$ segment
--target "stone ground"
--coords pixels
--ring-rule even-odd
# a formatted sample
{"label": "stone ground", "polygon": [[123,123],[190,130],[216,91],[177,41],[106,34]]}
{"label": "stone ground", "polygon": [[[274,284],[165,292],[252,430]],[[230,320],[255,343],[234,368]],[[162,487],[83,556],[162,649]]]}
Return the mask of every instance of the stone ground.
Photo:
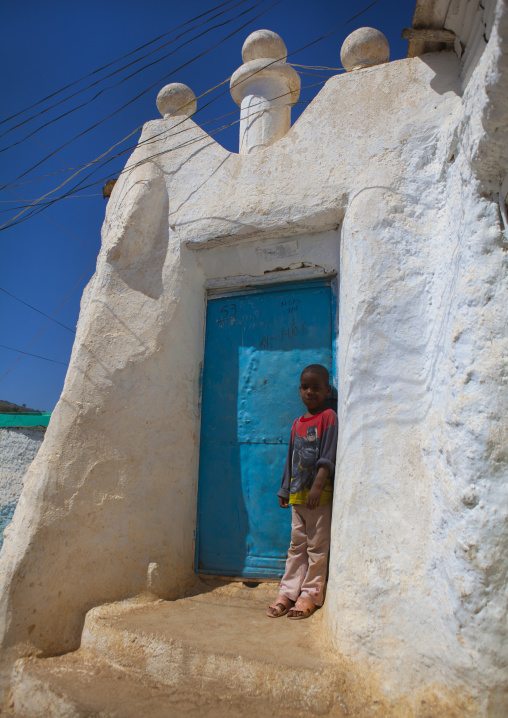
{"label": "stone ground", "polygon": [[140,599],[98,607],[87,614],[80,650],[63,656],[48,658],[29,658],[18,661],[11,700],[3,715],[19,718],[45,717],[58,718],[125,718],[181,716],[197,717],[288,716],[378,716],[381,706],[374,701],[358,702],[348,689],[339,666],[324,655],[318,647],[322,618],[319,612],[305,621],[291,621],[286,618],[272,619],[265,616],[267,605],[276,593],[276,584],[249,585],[200,580],[193,594],[175,601]]}

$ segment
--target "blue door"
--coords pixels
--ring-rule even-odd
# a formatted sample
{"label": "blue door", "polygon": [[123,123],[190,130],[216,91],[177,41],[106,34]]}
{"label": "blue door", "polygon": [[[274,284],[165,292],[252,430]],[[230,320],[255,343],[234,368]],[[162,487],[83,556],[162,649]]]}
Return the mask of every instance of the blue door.
{"label": "blue door", "polygon": [[287,444],[293,420],[305,411],[298,392],[300,372],[307,364],[320,363],[332,370],[332,327],[331,288],[327,282],[310,282],[303,284],[277,286],[208,299],[202,397],[202,412],[196,558],[196,572],[208,574],[258,578],[282,576],[290,537],[290,511],[279,508],[277,495],[287,452]]}

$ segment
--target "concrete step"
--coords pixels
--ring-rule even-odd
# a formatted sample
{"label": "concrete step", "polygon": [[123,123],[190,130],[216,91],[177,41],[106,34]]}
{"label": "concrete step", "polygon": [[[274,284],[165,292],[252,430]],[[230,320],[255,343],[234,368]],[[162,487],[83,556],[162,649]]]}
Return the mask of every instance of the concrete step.
{"label": "concrete step", "polygon": [[56,658],[26,659],[18,662],[13,692],[15,714],[23,717],[80,718],[92,716],[123,718],[146,716],[254,716],[330,716],[341,718],[345,713],[343,695],[345,683],[337,664],[324,657],[320,648],[321,618],[319,611],[308,620],[271,619],[265,616],[267,606],[276,594],[277,586],[263,584],[250,588],[241,584],[207,583],[200,581],[194,594],[174,601],[126,602],[105,605],[91,610],[86,618],[80,651]]}
{"label": "concrete step", "polygon": [[[130,672],[84,651],[80,650],[57,658],[35,659],[23,659],[18,662],[11,706],[3,715],[9,718],[173,718],[251,718],[255,716],[271,716],[274,706],[263,697],[246,697],[239,694],[231,696],[234,691],[217,692],[215,685],[208,690],[199,691],[190,681],[172,685]],[[308,718],[314,714],[307,711],[283,709],[277,709],[277,716],[283,718]]]}
{"label": "concrete step", "polygon": [[13,716],[21,718],[88,718],[94,716],[107,717],[138,718],[142,716],[161,718],[171,715],[197,715],[200,708],[195,696],[190,696],[187,705],[182,705],[176,688],[161,684],[146,677],[142,679],[101,659],[82,650],[59,657],[43,659],[23,659],[17,663],[13,694]]}

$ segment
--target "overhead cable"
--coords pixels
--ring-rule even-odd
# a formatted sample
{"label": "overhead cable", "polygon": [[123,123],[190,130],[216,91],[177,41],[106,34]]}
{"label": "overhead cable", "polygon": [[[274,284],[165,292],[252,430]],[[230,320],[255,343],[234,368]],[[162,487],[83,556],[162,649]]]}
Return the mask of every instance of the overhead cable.
{"label": "overhead cable", "polygon": [[230,4],[233,0],[228,0],[201,14],[163,34],[109,63],[95,70],[63,87],[38,101],[17,112],[7,117],[7,120],[1,120],[0,125],[8,120],[12,120],[24,112],[37,106],[84,80],[85,80],[143,49],[172,33],[210,13],[226,5]]}
{"label": "overhead cable", "polygon": [[[48,220],[56,226],[64,231],[75,239],[81,244],[91,250],[95,252],[94,248],[82,240],[76,235],[50,217],[41,210],[41,214]],[[14,194],[20,199],[22,199],[20,195],[15,191],[12,188],[8,187],[9,191]]]}
{"label": "overhead cable", "polygon": [[26,348],[4,374],[0,378],[0,383],[7,376],[28,351],[47,327],[54,319],[57,314],[73,293],[96,260],[95,257],[85,270],[74,286],[48,321]]}
{"label": "overhead cable", "polygon": [[69,327],[55,319],[28,303],[21,299],[15,295],[0,287],[0,291],[15,299],[26,306],[44,316],[48,318],[55,323],[58,324],[70,332],[75,334],[75,330]]}
{"label": "overhead cable", "polygon": [[[50,319],[34,339],[28,346],[20,355],[10,368],[4,373],[0,380],[1,381],[8,375],[21,359],[24,356],[28,354],[28,350],[35,342],[41,334],[46,328],[49,324],[54,318],[63,305],[68,299],[74,291],[83,277],[84,277],[86,273],[92,265],[93,261],[87,268],[76,284],[71,291],[64,300]],[[341,25],[323,36],[317,39],[296,51],[290,54],[295,54],[313,45],[323,39],[329,36],[351,22],[379,2],[379,0],[375,0],[371,3],[361,11]],[[217,97],[213,98],[208,104],[207,102],[205,106],[216,100],[217,98],[226,93],[220,93]],[[278,2],[276,2],[271,6],[266,9],[269,9],[282,0],[278,0]],[[243,28],[238,28],[233,34],[234,34]],[[205,52],[198,56],[199,57],[210,50],[205,51]],[[259,14],[264,14],[266,10]],[[60,150],[56,150],[54,154]],[[43,359],[45,357],[37,357]],[[277,60],[272,61],[277,63]],[[64,362],[58,362],[62,364]],[[268,65],[273,64],[272,62]],[[321,83],[315,83],[318,84],[323,84]],[[162,152],[158,154],[163,154]],[[88,167],[89,165],[93,163],[89,163]],[[17,349],[13,351],[18,351]],[[133,134],[135,133],[131,133],[131,135]],[[146,159],[143,161],[147,161]],[[255,19],[257,18],[252,18]],[[245,23],[248,24],[250,23]],[[212,49],[214,48],[209,48]],[[153,88],[148,88],[151,89]],[[199,108],[202,109],[204,108]],[[235,123],[230,123],[233,124]],[[119,144],[121,143],[116,143]],[[13,225],[8,225],[11,226]],[[56,360],[51,360],[54,361]]]}
{"label": "overhead cable", "polygon": [[[148,68],[166,59],[188,44],[217,28],[236,20],[244,12],[224,22],[213,26],[184,42],[172,51],[152,62],[147,64],[113,84],[107,86],[81,104],[44,123],[32,130],[32,134],[38,132],[44,128],[82,108],[88,106],[105,92],[118,86]],[[173,39],[134,61],[118,69],[106,76],[68,96],[8,129],[0,135],[1,138],[31,120],[42,115],[66,101],[91,88],[161,49],[169,44],[175,42],[181,37],[194,29],[193,26]],[[245,3],[248,0],[240,0],[234,5],[195,27],[198,27],[227,12],[238,5]],[[6,151],[26,141],[26,137],[1,149],[0,152]],[[260,0],[246,11],[254,8],[266,0]]]}
{"label": "overhead cable", "polygon": [[[186,62],[152,85],[121,107],[109,115],[69,140],[37,163],[10,182],[0,188],[3,189],[35,169],[55,154],[73,142],[80,137],[86,134],[100,125],[134,102],[149,91],[158,86],[172,74],[182,69],[209,52],[233,36],[256,19],[281,2],[283,0],[277,0],[257,15],[249,19],[248,21],[228,35],[190,60]],[[267,1],[266,0],[261,0],[252,7],[254,7]],[[250,9],[233,18],[236,19],[250,10]],[[138,128],[127,136],[128,137],[136,132]]]}
{"label": "overhead cable", "polygon": [[[188,61],[173,70],[144,90],[131,100],[110,114],[78,134],[66,142],[13,180],[14,182],[29,173],[49,159],[55,154],[79,138],[96,128],[117,114],[151,90],[169,78],[172,74],[176,73],[224,42],[273,7],[283,0],[277,0],[274,3],[230,34]],[[236,16],[205,31],[202,34],[215,28],[230,23],[268,0],[259,0],[255,4]],[[89,103],[85,102],[81,107]],[[7,183],[12,185],[12,182]],[[51,124],[52,122],[46,124]]]}
{"label": "overhead cable", "polygon": [[[56,226],[58,227],[71,236],[84,246],[93,251],[95,251],[91,246],[84,242],[82,240],[69,230],[44,213],[45,212],[41,212],[42,215]],[[27,200],[21,197],[21,195],[10,186],[6,188],[20,200],[27,202],[33,203],[33,201]],[[47,147],[36,138],[25,130],[23,129],[24,132],[31,137],[31,139],[39,144],[49,150]],[[56,157],[61,164],[69,170],[69,167],[57,154]],[[3,115],[7,114],[0,109]],[[13,207],[9,209],[12,211]],[[3,212],[7,210],[1,210]]]}
{"label": "overhead cable", "polygon": [[[316,39],[296,50],[288,54],[284,57],[288,57],[296,54],[328,37],[342,28],[363,14],[380,1],[381,0],[374,0],[372,2],[360,11],[339,26],[330,31],[324,35]],[[240,84],[259,72],[265,69],[275,63],[286,58],[276,58],[271,61],[258,70],[253,72],[247,77],[240,80],[235,84]],[[5,229],[9,227],[14,226],[20,222],[15,222],[15,220],[27,211],[30,207],[25,208],[17,215],[9,221],[0,226],[0,230]],[[51,194],[59,189],[76,176],[77,172],[69,178],[63,183],[58,187],[42,196],[39,201],[41,201]],[[227,92],[227,91],[220,93],[206,104],[196,110],[195,115],[202,110]],[[136,130],[131,133],[125,138],[117,143],[115,144],[117,145],[119,144],[137,131],[138,127]],[[25,220],[37,214],[38,212],[34,210]],[[107,151],[100,156],[100,158],[104,157],[110,151]],[[239,29],[235,31],[231,34],[235,34],[241,28],[237,28]],[[282,0],[277,0],[274,4],[275,5]],[[95,161],[93,161],[86,166],[90,166]],[[210,50],[201,53],[204,54]],[[33,169],[39,165],[35,165]],[[181,121],[184,122],[186,118]],[[265,11],[259,14],[263,14],[266,10]],[[273,6],[269,6],[271,7],[267,9],[269,9]],[[56,152],[60,150],[55,150]],[[52,201],[50,204],[54,203]]]}
{"label": "overhead cable", "polygon": [[[242,118],[238,118],[232,122],[211,131],[204,137],[202,136],[197,137],[170,148],[148,156],[131,165],[128,165],[118,174],[121,175],[158,157],[204,140],[240,122]],[[63,195],[52,199],[42,204],[42,208],[46,208],[57,202],[74,194],[74,193],[93,186],[99,183],[105,182],[107,179],[111,178],[112,174],[117,174],[115,171],[87,185],[81,186],[84,182],[96,172],[117,157],[136,147],[123,151],[107,159],[98,167],[93,170],[90,174],[85,177],[76,185]],[[34,216],[41,211],[38,206],[34,206],[31,214],[27,217],[14,222],[15,217],[6,224],[6,228],[13,226]],[[138,147],[145,143],[154,143],[161,140],[156,139],[168,132],[174,128],[170,128],[170,130],[166,130],[151,137],[137,145]],[[306,89],[319,85],[324,84],[325,80],[302,87]],[[293,93],[290,91],[271,99],[275,100]],[[171,137],[177,134],[188,131],[187,129],[178,132],[173,135],[168,135],[167,138]],[[263,104],[263,101],[250,106],[250,110],[258,104]],[[235,111],[227,114],[237,114],[238,110]],[[20,208],[27,211],[30,207]],[[42,199],[38,200],[39,205]],[[75,173],[74,177],[80,173]],[[306,104],[311,101],[305,101]],[[58,189],[63,186],[64,182]],[[180,121],[177,126],[182,123]]]}
{"label": "overhead cable", "polygon": [[[19,353],[23,356],[29,356],[47,361],[60,364],[68,367],[68,363],[61,362],[61,361],[38,355],[32,354],[26,351],[22,351],[2,344],[0,344],[0,347],[6,349]],[[19,359],[15,363],[21,358],[20,356]]]}

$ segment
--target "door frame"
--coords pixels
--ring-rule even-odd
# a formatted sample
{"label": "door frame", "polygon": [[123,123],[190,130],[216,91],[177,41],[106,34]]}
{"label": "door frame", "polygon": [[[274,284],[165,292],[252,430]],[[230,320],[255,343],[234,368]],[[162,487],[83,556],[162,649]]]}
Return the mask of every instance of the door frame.
{"label": "door frame", "polygon": [[204,321],[204,331],[203,354],[199,378],[199,451],[198,476],[196,498],[196,521],[194,535],[194,573],[203,577],[230,581],[255,582],[272,581],[277,579],[258,577],[232,576],[219,572],[210,574],[209,570],[198,568],[199,556],[199,481],[201,465],[201,432],[203,377],[204,373],[204,358],[206,346],[207,315],[208,301],[217,299],[260,294],[275,291],[284,291],[310,285],[317,287],[330,287],[332,335],[332,369],[331,380],[332,388],[336,390],[338,386],[336,340],[338,336],[338,304],[339,280],[336,273],[326,275],[302,277],[295,281],[294,277],[285,281],[279,281],[271,283],[264,281],[241,286],[220,288],[210,288],[206,290]]}

